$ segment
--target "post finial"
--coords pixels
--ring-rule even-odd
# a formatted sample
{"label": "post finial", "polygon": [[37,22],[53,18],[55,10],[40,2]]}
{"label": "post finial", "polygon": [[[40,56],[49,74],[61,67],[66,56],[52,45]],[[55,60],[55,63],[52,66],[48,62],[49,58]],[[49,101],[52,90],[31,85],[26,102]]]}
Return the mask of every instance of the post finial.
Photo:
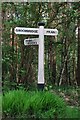
{"label": "post finial", "polygon": [[38,26],[44,26],[46,24],[44,22],[40,22],[39,21]]}

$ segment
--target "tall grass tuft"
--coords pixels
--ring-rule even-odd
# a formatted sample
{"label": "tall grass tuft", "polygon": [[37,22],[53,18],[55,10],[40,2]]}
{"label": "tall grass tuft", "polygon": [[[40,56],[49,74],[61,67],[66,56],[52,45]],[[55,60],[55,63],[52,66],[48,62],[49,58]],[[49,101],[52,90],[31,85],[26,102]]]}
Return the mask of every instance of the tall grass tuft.
{"label": "tall grass tuft", "polygon": [[[6,93],[5,94],[3,97],[2,105],[3,109],[3,117],[7,116],[10,117],[18,117],[22,118],[20,117],[33,118],[41,118],[39,119],[44,118],[65,118],[66,114],[66,104],[63,99],[62,99],[56,95],[50,92],[46,91],[33,91],[33,92],[21,90],[13,90],[15,91],[10,91]],[[67,111],[69,111],[68,109]]]}

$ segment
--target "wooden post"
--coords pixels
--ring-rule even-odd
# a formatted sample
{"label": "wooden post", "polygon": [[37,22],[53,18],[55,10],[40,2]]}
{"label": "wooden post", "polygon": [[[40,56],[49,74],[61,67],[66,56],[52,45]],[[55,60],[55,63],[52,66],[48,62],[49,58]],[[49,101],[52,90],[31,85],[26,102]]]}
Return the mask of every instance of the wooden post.
{"label": "wooden post", "polygon": [[38,61],[38,89],[43,90],[44,88],[44,82],[45,84],[44,79],[44,25],[46,24],[42,23],[38,23],[39,27],[39,48]]}

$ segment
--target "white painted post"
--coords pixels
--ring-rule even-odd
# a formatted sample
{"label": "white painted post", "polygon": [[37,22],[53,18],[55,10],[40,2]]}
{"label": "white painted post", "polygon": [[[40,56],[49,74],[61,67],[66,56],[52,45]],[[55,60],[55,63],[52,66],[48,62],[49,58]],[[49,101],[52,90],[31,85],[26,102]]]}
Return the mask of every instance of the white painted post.
{"label": "white painted post", "polygon": [[58,34],[58,30],[56,29],[44,29],[44,27],[45,23],[40,22],[39,24],[38,22],[39,28],[40,29],[36,28],[30,28],[20,27],[16,27],[14,31],[16,34],[31,35],[39,35],[39,41],[38,38],[34,38],[26,39],[24,41],[24,45],[39,45],[39,49],[38,60],[38,88],[42,90],[44,89],[45,80],[44,79],[44,35],[52,36],[56,36]]}
{"label": "white painted post", "polygon": [[38,23],[39,27],[39,48],[38,61],[38,88],[42,90],[44,89],[44,25],[46,24],[42,23]]}

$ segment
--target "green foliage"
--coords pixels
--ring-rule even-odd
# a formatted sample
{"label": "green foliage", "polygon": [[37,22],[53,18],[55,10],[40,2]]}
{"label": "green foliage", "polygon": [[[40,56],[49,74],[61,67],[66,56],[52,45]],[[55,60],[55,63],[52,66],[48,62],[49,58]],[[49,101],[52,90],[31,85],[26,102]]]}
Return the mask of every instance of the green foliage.
{"label": "green foliage", "polygon": [[18,90],[14,91],[10,91],[6,93],[5,94],[3,97],[3,115],[12,116],[14,116],[25,115],[26,113],[27,117],[34,117],[32,116],[40,118],[46,117],[51,118],[55,117],[56,114],[58,116],[56,117],[61,117],[65,114],[63,114],[65,110],[66,105],[65,104],[63,100],[56,95],[52,93],[43,91],[44,92],[40,91],[42,92],[35,91],[37,92],[28,92],[21,90]]}
{"label": "green foliage", "polygon": [[2,105],[2,94],[0,92],[0,111],[1,113]]}
{"label": "green foliage", "polygon": [[80,108],[75,108],[77,107],[73,108],[72,106],[72,108],[68,106],[67,105],[66,112],[66,118],[76,118],[74,119],[80,118]]}
{"label": "green foliage", "polygon": [[[77,22],[79,17],[79,4],[75,3],[33,3],[11,3],[4,2],[6,3],[2,3],[2,23],[3,29],[2,40],[3,38],[2,45],[2,64],[3,92],[8,91],[11,89],[19,89],[21,90],[12,91],[5,93],[5,96],[3,96],[3,114],[9,116],[22,116],[44,118],[53,118],[57,116],[58,117],[62,118],[67,117],[74,118],[78,116],[78,110],[79,109],[75,108],[66,107],[65,103],[59,97],[52,93],[48,92],[48,90],[52,90],[53,86],[54,85],[50,82],[53,81],[54,75],[52,74],[54,71],[54,67],[56,70],[56,77],[55,82],[56,86],[58,84],[58,80],[61,74],[60,72],[65,59],[64,60],[66,51],[68,55],[67,54],[68,59],[67,60],[68,64],[66,68],[67,68],[67,82],[69,85],[68,81],[72,82],[71,83],[71,85],[75,84],[77,60],[77,45],[78,47],[77,39],[75,34],[75,30],[77,26]],[[53,36],[52,38],[46,36],[44,41],[45,43],[45,79],[47,88],[46,86],[45,88],[46,92],[29,92],[23,91],[25,87],[28,89],[32,90],[32,91],[37,89],[35,85],[33,84],[36,84],[38,69],[37,70],[38,64],[38,47],[30,46],[25,47],[23,43],[23,41],[26,37],[27,36],[20,35],[15,35],[14,32],[15,31],[11,32],[11,28],[14,28],[18,26],[27,27],[38,27],[37,24],[40,21],[45,21],[45,28],[57,28],[59,32],[57,39],[56,40]],[[70,95],[74,100],[79,92],[74,91],[65,87],[59,89],[58,93],[60,92],[63,93],[63,90],[66,95]],[[14,42],[13,47],[11,44],[12,40]],[[18,48],[16,48],[15,43],[16,42],[18,46]],[[67,85],[65,82],[65,79],[63,79],[63,83]],[[65,46],[66,47],[66,49],[69,44],[69,48],[65,50]],[[55,68],[53,63],[57,63]],[[11,38],[12,34],[15,37]],[[21,81],[18,85],[16,84],[20,81]],[[66,39],[67,43],[64,40]],[[27,38],[30,37],[28,35]],[[53,59],[53,57],[55,58],[57,59]],[[65,78],[65,76],[62,77]],[[34,83],[32,82],[35,81]]]}
{"label": "green foliage", "polygon": [[[66,104],[63,100],[63,99],[60,98],[56,95],[50,92],[42,91],[35,91],[31,92],[31,91],[18,90],[14,91],[16,90],[12,91],[10,91],[6,93],[5,94],[3,97],[2,106],[3,104],[3,116],[9,116],[20,117],[24,116],[24,117],[26,116],[28,118],[55,118],[55,117],[59,118],[63,118],[67,117],[74,118],[76,114],[76,117],[80,117],[78,115],[78,109],[74,108],[75,109],[66,106]],[[71,111],[71,115],[70,113]]]}
{"label": "green foliage", "polygon": [[[68,72],[68,78],[66,79],[70,79],[70,82],[74,84],[74,81],[71,80],[75,79],[75,70],[77,61],[77,42],[75,34],[75,30],[77,26],[77,19],[79,15],[78,11],[79,5],[75,3],[69,3],[71,4],[65,3],[36,3],[32,2],[34,3],[2,3],[2,18],[3,30],[2,39],[3,37],[2,47],[3,53],[2,51],[3,60],[2,58],[3,76],[3,83],[6,91],[9,87],[11,90],[11,81],[15,81],[13,82],[19,81],[23,82],[26,86],[31,83],[31,86],[34,80],[36,85],[36,83],[38,70],[38,46],[37,48],[33,46],[24,46],[23,40],[27,37],[33,37],[35,36],[31,36],[27,35],[28,36],[20,35],[16,35],[13,30],[13,33],[10,28],[14,28],[20,26],[29,28],[32,27],[38,27],[37,24],[40,20],[45,22],[45,28],[57,28],[59,32],[57,39],[53,37],[51,37],[45,36],[45,41],[44,39],[45,45],[45,62],[45,78],[47,85],[48,83],[53,85],[53,83],[58,84],[58,79],[60,78],[62,65],[64,62],[64,54],[66,53],[64,45],[66,44],[66,46],[69,45],[68,54],[68,67],[66,68]],[[64,38],[66,38],[68,43],[63,43]],[[11,45],[12,41],[14,42],[13,46]],[[11,38],[12,34],[15,37]],[[17,44],[17,46],[15,46],[15,41]],[[55,62],[55,66],[54,68],[54,64]],[[73,75],[74,73],[74,77],[73,79]],[[65,82],[64,79],[63,82]],[[53,72],[56,71],[55,73]]]}

